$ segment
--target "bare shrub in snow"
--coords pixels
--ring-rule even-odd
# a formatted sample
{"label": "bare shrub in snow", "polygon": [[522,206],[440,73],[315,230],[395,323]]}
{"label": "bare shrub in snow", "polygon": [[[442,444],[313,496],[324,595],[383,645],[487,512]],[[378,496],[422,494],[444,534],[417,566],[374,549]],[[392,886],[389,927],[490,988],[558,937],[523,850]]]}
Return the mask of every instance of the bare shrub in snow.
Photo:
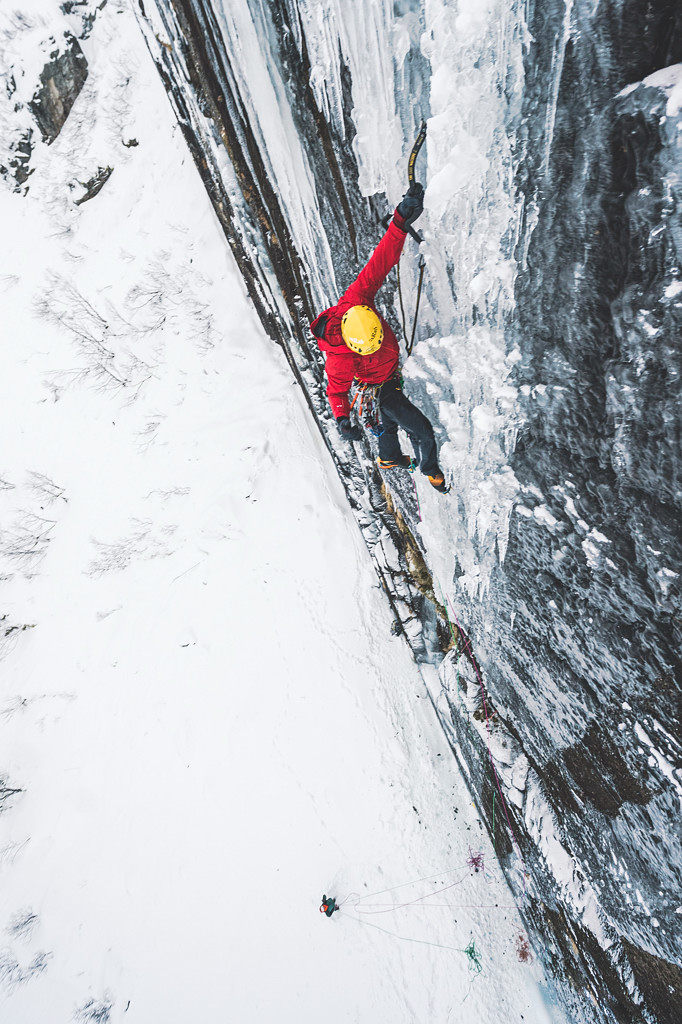
{"label": "bare shrub in snow", "polygon": [[35,624],[29,624],[11,623],[6,614],[0,617],[0,660],[7,656],[14,647],[21,633],[27,630],[35,628]]}
{"label": "bare shrub in snow", "polygon": [[100,342],[109,329],[108,323],[68,279],[50,270],[47,276],[47,290],[35,301],[35,311],[40,318],[62,328],[85,341]]}
{"label": "bare shrub in snow", "polygon": [[0,813],[2,813],[11,802],[12,798],[23,791],[20,788],[8,786],[8,776],[4,774],[0,774]]}
{"label": "bare shrub in snow", "polygon": [[81,350],[88,358],[88,363],[72,370],[60,371],[52,375],[46,383],[57,398],[60,391],[81,383],[87,384],[99,391],[127,392],[128,400],[132,402],[137,396],[141,387],[151,376],[151,368],[133,357],[127,364],[116,364],[112,353],[103,348],[86,346]]}
{"label": "bare shrub in snow", "polygon": [[26,711],[39,701],[47,701],[51,702],[55,700],[72,701],[76,699],[75,694],[67,692],[43,694],[37,694],[27,698],[19,695],[7,699],[7,701],[0,709],[0,717],[6,720],[8,720],[18,713],[22,713]]}
{"label": "bare shrub in snow", "polygon": [[107,92],[105,108],[107,117],[106,122],[107,133],[112,143],[121,143],[125,139],[130,137],[130,127],[132,107],[130,98],[131,94],[131,81],[135,80],[138,62],[133,53],[129,50],[125,55],[125,59],[112,58],[108,67],[109,77],[113,79]]}
{"label": "bare shrub in snow", "polygon": [[106,992],[104,998],[100,1000],[89,999],[83,1006],[77,1008],[74,1014],[74,1020],[80,1024],[109,1024],[114,1001],[112,997]]}
{"label": "bare shrub in snow", "polygon": [[56,521],[20,509],[17,513],[18,518],[5,530],[0,532],[0,555],[7,562],[28,574],[32,573],[40,564],[45,557]]}
{"label": "bare shrub in snow", "polygon": [[167,325],[174,329],[190,330],[192,337],[200,349],[206,351],[213,347],[217,337],[209,304],[203,302],[195,296],[191,288],[191,283],[208,283],[192,268],[185,266],[171,270],[171,255],[161,250],[150,263],[142,280],[129,291],[126,301],[135,312],[137,321],[146,322],[151,330]]}
{"label": "bare shrub in snow", "polygon": [[145,452],[155,441],[162,419],[157,417],[149,418],[144,427],[136,433],[139,439],[138,447],[140,451]]}
{"label": "bare shrub in snow", "polygon": [[142,386],[153,374],[153,365],[125,346],[116,344],[123,338],[128,339],[140,333],[140,329],[130,322],[111,305],[105,317],[68,279],[50,272],[46,290],[35,303],[36,314],[39,318],[60,328],[70,337],[80,357],[81,365],[53,375],[63,387],[83,381],[99,390],[118,391],[125,389],[134,397]]}
{"label": "bare shrub in snow", "polygon": [[23,710],[29,706],[29,701],[25,698],[14,696],[0,711],[0,716],[6,719],[10,718],[19,711]]}
{"label": "bare shrub in snow", "polygon": [[153,496],[157,496],[161,498],[164,503],[168,498],[179,497],[183,497],[189,494],[191,489],[188,487],[181,487],[177,486],[167,490],[157,489],[151,491],[145,496],[145,500],[147,500]]}
{"label": "bare shrub in snow", "polygon": [[37,953],[27,965],[21,965],[10,949],[0,950],[0,988],[4,988],[10,992],[43,973],[52,955],[44,952]]}
{"label": "bare shrub in snow", "polygon": [[35,928],[39,922],[38,916],[29,908],[25,908],[15,913],[10,920],[8,925],[5,930],[11,937],[28,943],[31,939]]}
{"label": "bare shrub in snow", "polygon": [[27,843],[28,839],[21,842],[11,841],[0,847],[0,866],[7,866],[13,864],[18,854]]}
{"label": "bare shrub in snow", "polygon": [[[99,576],[111,571],[121,571],[137,559],[149,560],[155,558],[169,555],[171,551],[164,541],[152,536],[153,523],[149,520],[143,521],[134,519],[131,524],[133,530],[129,535],[111,543],[101,542],[93,538],[93,543],[99,551],[99,556],[91,561],[87,570],[88,575]],[[175,525],[161,528],[162,535],[170,536],[176,529]]]}
{"label": "bare shrub in snow", "polygon": [[64,488],[60,487],[44,474],[31,471],[28,474],[28,486],[35,494],[42,505],[48,505],[55,501],[62,499],[65,503],[69,500],[65,497]]}

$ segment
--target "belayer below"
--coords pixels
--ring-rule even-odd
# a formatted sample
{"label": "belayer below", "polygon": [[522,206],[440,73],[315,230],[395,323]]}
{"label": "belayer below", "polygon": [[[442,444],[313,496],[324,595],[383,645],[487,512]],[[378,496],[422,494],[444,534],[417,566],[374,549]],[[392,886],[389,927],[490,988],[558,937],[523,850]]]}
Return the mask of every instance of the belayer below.
{"label": "belayer below", "polygon": [[341,435],[347,441],[361,440],[361,430],[350,422],[349,391],[355,379],[376,391],[381,430],[378,439],[380,468],[413,468],[412,460],[401,451],[397,430],[402,427],[410,438],[419,467],[435,489],[443,493],[447,492],[444,476],[438,464],[437,451],[433,428],[429,420],[403,393],[399,370],[399,347],[394,331],[374,306],[375,295],[390,271],[398,262],[405,242],[407,229],[423,212],[423,187],[416,183],[411,185],[395,212],[386,232],[364,268],[334,306],[317,316],[310,326],[320,348],[326,355],[327,395]]}
{"label": "belayer below", "polygon": [[326,914],[326,916],[331,917],[334,912],[339,910],[340,908],[337,904],[335,898],[324,895],[323,894],[320,908],[320,912]]}

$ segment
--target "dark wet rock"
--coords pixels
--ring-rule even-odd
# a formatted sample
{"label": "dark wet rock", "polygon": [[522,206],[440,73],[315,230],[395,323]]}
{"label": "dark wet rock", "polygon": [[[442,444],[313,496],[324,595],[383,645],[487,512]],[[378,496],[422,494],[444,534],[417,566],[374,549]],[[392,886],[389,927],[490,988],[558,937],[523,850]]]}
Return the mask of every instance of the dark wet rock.
{"label": "dark wet rock", "polygon": [[[6,164],[0,164],[0,175],[4,178],[12,177],[16,183],[16,191],[20,191],[20,187],[25,183],[32,172],[29,166],[30,159],[33,149],[33,128],[27,127],[22,128],[18,122],[7,141],[7,147],[5,153]],[[5,86],[8,99],[12,100],[16,92],[16,81],[13,74],[9,73],[6,78]],[[23,107],[15,101],[14,112],[20,111]]]}
{"label": "dark wet rock", "polygon": [[653,794],[642,783],[638,776],[637,766],[629,766],[613,741],[611,729],[592,723],[576,744],[562,750],[563,763],[574,783],[573,789],[583,805],[588,804],[604,815],[611,817],[617,815],[626,801],[646,804]]}
{"label": "dark wet rock", "polygon": [[0,166],[0,173],[5,177],[11,175],[19,186],[23,185],[28,179],[32,171],[29,166],[30,159],[33,149],[32,141],[33,131],[28,128],[12,145],[7,167]]}
{"label": "dark wet rock", "polygon": [[78,182],[86,191],[80,198],[74,201],[74,205],[81,205],[95,197],[101,190],[110,177],[114,169],[108,166],[104,168],[99,168],[96,174],[86,182]]}
{"label": "dark wet rock", "polygon": [[41,88],[37,91],[29,106],[40,128],[43,140],[50,144],[57,138],[86,80],[88,72],[87,61],[76,38],[67,33],[64,38],[64,47],[61,53],[58,48],[51,53],[51,59],[40,75]]}
{"label": "dark wet rock", "polygon": [[656,1024],[679,1024],[682,1001],[682,970],[679,964],[671,963],[653,955],[645,953],[642,949],[625,942],[625,950],[632,967],[635,981],[639,989],[643,992],[648,1003],[657,1007]]}

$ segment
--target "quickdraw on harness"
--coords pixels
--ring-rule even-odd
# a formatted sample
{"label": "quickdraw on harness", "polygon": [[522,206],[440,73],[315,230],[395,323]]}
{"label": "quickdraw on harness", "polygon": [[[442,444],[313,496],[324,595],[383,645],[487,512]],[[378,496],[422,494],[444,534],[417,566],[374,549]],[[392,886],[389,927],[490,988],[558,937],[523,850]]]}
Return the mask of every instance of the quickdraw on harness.
{"label": "quickdraw on harness", "polygon": [[354,380],[354,386],[356,390],[351,403],[351,411],[357,405],[357,416],[373,434],[378,437],[383,432],[380,421],[379,406],[379,395],[383,385]]}
{"label": "quickdraw on harness", "polygon": [[[419,275],[414,318],[409,340],[408,339],[400,275],[399,263],[397,269],[398,292],[403,332],[406,345],[407,356],[410,356],[414,345],[419,307],[425,270],[425,261],[421,252],[418,265]],[[415,181],[415,163],[426,137],[426,121],[423,120],[408,160],[408,182],[411,187]],[[423,239],[412,226],[408,226],[407,231],[420,245]],[[381,223],[387,227],[392,215],[388,215]]]}

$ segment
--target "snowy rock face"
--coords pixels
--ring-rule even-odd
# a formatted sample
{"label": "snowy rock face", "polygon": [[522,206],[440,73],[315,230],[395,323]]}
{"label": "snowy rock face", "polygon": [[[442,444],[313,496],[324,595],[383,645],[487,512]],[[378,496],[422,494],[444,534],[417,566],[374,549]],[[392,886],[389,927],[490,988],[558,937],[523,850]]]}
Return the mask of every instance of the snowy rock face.
{"label": "snowy rock face", "polygon": [[[0,43],[0,121],[2,138],[0,145],[0,175],[13,177],[19,187],[30,177],[30,159],[35,146],[37,134],[42,142],[49,145],[57,138],[87,78],[88,64],[79,42],[65,20],[61,33],[54,31],[60,20],[55,14],[50,20],[17,12],[7,22]],[[90,13],[90,25],[95,16]]]}
{"label": "snowy rock face", "polygon": [[[405,368],[406,389],[434,420],[453,493],[447,503],[423,493],[419,511],[408,488],[396,498],[433,574],[434,595],[452,608],[471,642],[495,715],[495,755],[517,843],[495,834],[499,856],[528,867],[528,916],[555,972],[593,997],[589,1020],[676,1022],[682,991],[679,961],[680,682],[682,541],[680,535],[680,323],[682,316],[680,181],[682,14],[671,0],[550,0],[527,4],[433,0],[396,3],[278,0],[267,5],[235,0],[159,0],[142,22],[194,155],[265,326],[283,345],[321,425],[329,418],[321,391],[322,366],[306,332],[307,320],[342,292],[379,236],[379,215],[394,206],[405,186],[405,160],[421,116],[429,120],[424,228],[427,283],[415,353]],[[459,699],[460,675],[450,662],[443,674],[442,720],[466,767],[484,819],[495,830],[495,786],[486,767],[487,730],[469,727],[478,710]],[[359,510],[372,520],[361,487],[373,497],[372,472],[345,453],[328,440]],[[401,271],[405,291],[414,295],[415,273],[408,256]]]}
{"label": "snowy rock face", "polygon": [[40,74],[41,87],[29,105],[42,132],[43,140],[49,144],[57,137],[87,77],[87,62],[79,43],[74,37],[67,34],[64,39],[65,47],[64,52],[54,51],[49,62]]}

